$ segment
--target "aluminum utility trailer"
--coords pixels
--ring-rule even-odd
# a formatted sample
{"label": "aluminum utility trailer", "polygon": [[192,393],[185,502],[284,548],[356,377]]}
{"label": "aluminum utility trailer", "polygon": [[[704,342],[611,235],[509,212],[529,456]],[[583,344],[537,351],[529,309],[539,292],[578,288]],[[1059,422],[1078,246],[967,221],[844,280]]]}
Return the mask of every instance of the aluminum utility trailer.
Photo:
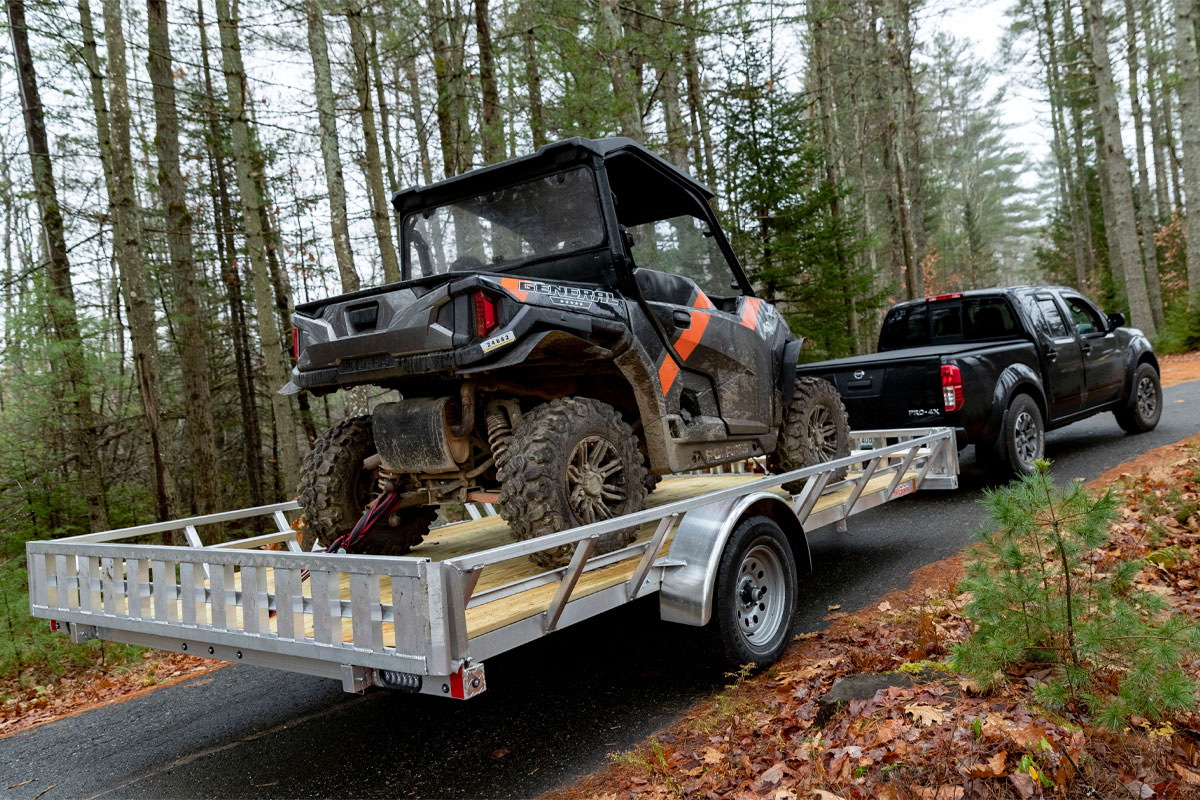
{"label": "aluminum utility trailer", "polygon": [[[727,540],[743,518],[766,517],[783,529],[800,573],[809,566],[806,533],[920,489],[955,489],[959,481],[954,431],[945,428],[854,432],[852,456],[776,476],[744,474],[677,476],[663,480],[644,511],[525,541],[512,542],[504,522],[492,514],[434,529],[408,557],[302,553],[286,515],[299,509],[293,502],[27,544],[31,614],[66,624],[75,642],[98,638],[339,679],[346,691],[358,692],[375,685],[466,699],[485,690],[484,665],[487,658],[657,591],[662,619],[699,626],[713,616],[716,573]],[[247,522],[251,517],[268,517],[277,531],[205,547],[196,529],[202,526]],[[574,543],[574,556],[566,567],[545,571],[529,561],[530,552]],[[593,557],[596,536],[630,526],[639,529],[636,541],[624,549]],[[170,532],[183,533],[188,546],[153,544]],[[801,492],[788,496],[781,483],[804,480]],[[844,480],[832,480],[841,467],[850,469]],[[778,624],[791,626],[791,610]]]}

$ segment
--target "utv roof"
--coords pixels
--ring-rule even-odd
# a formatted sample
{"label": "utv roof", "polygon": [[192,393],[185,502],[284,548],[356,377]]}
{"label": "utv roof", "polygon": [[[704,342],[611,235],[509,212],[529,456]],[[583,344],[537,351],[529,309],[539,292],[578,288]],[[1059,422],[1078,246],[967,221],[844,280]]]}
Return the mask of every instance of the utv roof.
{"label": "utv roof", "polygon": [[574,137],[542,146],[536,153],[477,169],[425,186],[414,186],[396,192],[392,198],[393,207],[401,214],[417,208],[426,208],[512,184],[526,177],[588,162],[598,156],[610,164],[616,158],[622,164],[631,159],[637,167],[652,170],[683,184],[706,200],[715,196],[711,190],[674,165],[651,152],[634,140],[626,137],[595,139]]}

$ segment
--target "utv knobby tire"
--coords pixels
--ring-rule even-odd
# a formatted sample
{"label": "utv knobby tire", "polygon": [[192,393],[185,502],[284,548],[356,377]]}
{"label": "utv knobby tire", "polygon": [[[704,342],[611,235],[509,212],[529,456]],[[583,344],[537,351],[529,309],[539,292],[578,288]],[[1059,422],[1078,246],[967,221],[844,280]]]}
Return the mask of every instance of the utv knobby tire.
{"label": "utv knobby tire", "polygon": [[[778,474],[818,464],[850,455],[850,429],[847,413],[837,390],[830,382],[817,378],[800,376],[796,378],[792,400],[785,409],[776,450],[768,459],[768,467],[772,473]],[[805,481],[793,481],[782,485],[785,490],[794,493],[802,489]],[[831,477],[831,482],[844,479],[848,468],[841,468]]]}
{"label": "utv knobby tire", "polygon": [[[321,547],[327,547],[341,535],[350,531],[361,517],[374,494],[374,475],[363,468],[363,460],[376,452],[370,416],[359,416],[346,419],[326,431],[316,439],[302,466],[298,489],[303,521],[301,547],[307,552],[319,541]],[[419,543],[436,517],[436,508],[417,507],[399,510],[400,524],[394,527],[381,519],[354,548],[355,552],[382,555],[402,555]]]}
{"label": "utv knobby tire", "polygon": [[[512,442],[498,473],[500,484],[500,515],[509,525],[513,539],[526,540],[585,524],[589,521],[573,506],[568,493],[568,468],[578,448],[597,447],[600,439],[607,443],[614,461],[619,461],[620,469],[612,474],[611,486],[619,486],[623,496],[605,511],[609,518],[635,512],[643,508],[646,492],[644,459],[631,428],[613,407],[595,399],[568,397],[547,402],[526,413],[512,431]],[[568,563],[575,549],[573,544],[531,554],[530,559],[543,567],[558,567]],[[610,552],[628,544],[636,537],[636,530],[626,529],[603,535],[598,539],[594,554]]]}

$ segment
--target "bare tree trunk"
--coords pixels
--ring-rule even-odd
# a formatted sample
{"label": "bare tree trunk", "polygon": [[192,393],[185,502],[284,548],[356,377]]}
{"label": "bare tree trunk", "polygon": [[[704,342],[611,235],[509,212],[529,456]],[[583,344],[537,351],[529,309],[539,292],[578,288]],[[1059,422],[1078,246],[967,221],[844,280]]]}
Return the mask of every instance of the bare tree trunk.
{"label": "bare tree trunk", "polygon": [[1177,39],[1177,59],[1180,78],[1179,95],[1184,179],[1187,192],[1186,221],[1187,249],[1186,258],[1189,307],[1200,301],[1200,59],[1197,54],[1196,25],[1200,18],[1195,0],[1175,0]]}
{"label": "bare tree trunk", "polygon": [[1129,74],[1129,89],[1134,128],[1138,179],[1137,194],[1148,295],[1151,313],[1156,325],[1161,326],[1164,320],[1156,246],[1154,235],[1156,228],[1150,191],[1143,125],[1143,116],[1138,84],[1138,66],[1137,29],[1133,0],[1125,0],[1127,43],[1127,58]]}
{"label": "bare tree trunk", "polygon": [[256,399],[249,338],[233,231],[232,213],[225,172],[225,162],[221,150],[221,128],[215,106],[215,94],[211,77],[208,41],[203,10],[203,0],[197,0],[197,15],[206,99],[205,105],[208,136],[210,179],[213,195],[214,217],[217,227],[215,238],[229,313],[240,405],[243,437],[242,446],[247,483],[252,504],[256,506],[264,504],[261,430]]}
{"label": "bare tree trunk", "polygon": [[298,438],[289,400],[275,390],[287,383],[289,371],[285,363],[271,299],[271,288],[266,255],[266,244],[260,216],[258,188],[254,178],[253,144],[246,108],[245,72],[242,62],[237,22],[232,16],[228,0],[216,0],[216,8],[221,37],[221,48],[229,103],[230,127],[236,163],[237,180],[243,211],[247,253],[251,268],[260,342],[263,350],[265,370],[270,387],[274,426],[279,443],[279,464],[286,485],[298,479],[300,464]]}
{"label": "bare tree trunk", "polygon": [[120,269],[122,288],[127,310],[133,355],[142,403],[143,415],[150,443],[157,511],[161,519],[171,518],[178,504],[177,491],[166,452],[168,446],[161,433],[161,421],[163,416],[154,305],[145,281],[147,271],[142,258],[140,213],[135,198],[134,177],[130,137],[130,113],[126,80],[127,69],[120,0],[104,0],[105,35],[107,48],[107,75],[109,86],[110,159],[113,181],[109,189],[113,228],[114,252]]}
{"label": "bare tree trunk", "polygon": [[599,0],[599,26],[604,32],[605,41],[601,45],[611,78],[621,134],[641,141],[645,136],[641,113],[641,104],[626,48],[618,0]]}
{"label": "bare tree trunk", "polygon": [[426,185],[433,183],[432,168],[429,153],[428,130],[426,126],[421,90],[417,70],[415,53],[409,53],[404,58],[404,70],[410,104],[410,112],[416,131],[420,162],[419,168],[422,179]]}
{"label": "bare tree trunk", "polygon": [[36,198],[44,240],[49,293],[47,309],[58,348],[52,362],[54,379],[60,384],[59,397],[72,410],[73,422],[71,436],[74,453],[79,465],[79,486],[86,503],[90,528],[95,532],[109,528],[107,501],[100,478],[98,437],[85,353],[78,321],[62,214],[57,197],[36,73],[31,55],[23,0],[7,0],[7,11],[22,105],[32,176],[32,187]]}
{"label": "bare tree trunk", "polygon": [[1150,3],[1142,3],[1141,8],[1142,26],[1145,32],[1147,45],[1146,50],[1147,76],[1146,86],[1149,104],[1151,140],[1155,174],[1155,194],[1157,206],[1156,219],[1159,222],[1165,221],[1172,211],[1168,196],[1167,161],[1165,147],[1162,140],[1163,123],[1161,117],[1158,92],[1161,85],[1161,58],[1157,43],[1155,19]]}
{"label": "bare tree trunk", "polygon": [[[389,119],[389,111],[386,100],[386,94],[378,52],[377,41],[378,37],[375,13],[366,17],[369,30],[368,56],[376,92],[376,99],[379,109],[380,135],[387,181],[388,191],[395,191],[398,187],[396,166],[391,139]],[[401,238],[401,222],[398,216],[390,213],[390,196],[386,192],[383,201],[389,217],[393,222],[395,235],[393,250],[398,246]]]}
{"label": "bare tree trunk", "polygon": [[522,52],[525,69],[525,77],[528,94],[530,128],[534,149],[539,148],[547,142],[542,99],[540,70],[537,57],[533,0],[521,0],[518,11],[521,28]]}
{"label": "bare tree trunk", "polygon": [[[1095,256],[1095,245],[1092,234],[1091,213],[1091,194],[1088,188],[1088,173],[1083,131],[1084,127],[1080,99],[1074,98],[1069,101],[1072,121],[1072,135],[1075,157],[1075,173],[1078,177],[1077,186],[1081,231],[1084,237],[1084,248],[1088,277],[1094,276],[1096,271]],[[1062,13],[1066,42],[1078,42],[1073,24],[1069,2],[1062,2]],[[1077,67],[1068,66],[1067,85],[1070,97],[1071,78],[1077,78]],[[1082,291],[1088,288],[1082,281],[1078,288]]]}
{"label": "bare tree trunk", "polygon": [[688,25],[686,32],[686,42],[683,55],[689,107],[693,125],[694,148],[696,152],[696,166],[698,171],[703,164],[703,174],[710,188],[716,189],[716,171],[714,157],[714,147],[700,73],[700,64],[694,28],[696,24],[695,0],[684,0],[683,16]]}
{"label": "bare tree trunk", "polygon": [[343,292],[356,291],[361,285],[354,264],[352,247],[349,235],[346,193],[336,125],[336,113],[324,20],[318,0],[305,0],[304,5],[307,22],[309,48],[314,68],[316,102],[318,114],[321,148],[330,205],[333,245]]}
{"label": "bare tree trunk", "polygon": [[475,23],[478,52],[481,101],[481,141],[484,164],[492,164],[504,160],[504,137],[502,123],[500,119],[499,96],[495,73],[492,38],[488,15],[488,0],[474,0]]}
{"label": "bare tree trunk", "polygon": [[158,179],[160,197],[164,206],[175,303],[179,316],[180,365],[185,399],[184,410],[191,453],[193,501],[196,512],[202,515],[216,510],[218,494],[214,426],[212,417],[208,346],[197,287],[197,277],[192,238],[192,218],[188,207],[180,165],[178,119],[166,3],[162,0],[147,0],[149,47],[148,71],[152,82],[156,122],[155,142],[159,164]]}
{"label": "bare tree trunk", "polygon": [[1149,338],[1156,337],[1157,327],[1151,312],[1141,253],[1139,249],[1131,181],[1122,145],[1120,123],[1107,44],[1107,32],[1100,0],[1082,0],[1085,9],[1097,99],[1098,121],[1104,137],[1103,160],[1107,165],[1117,238],[1132,323],[1142,328]]}
{"label": "bare tree trunk", "polygon": [[351,46],[354,63],[354,83],[358,104],[358,111],[362,124],[365,149],[366,174],[373,226],[379,245],[385,282],[391,283],[401,280],[396,248],[392,238],[388,211],[387,194],[384,185],[375,115],[371,96],[369,62],[367,51],[367,41],[363,27],[361,4],[354,0],[347,5],[346,17],[349,25]]}

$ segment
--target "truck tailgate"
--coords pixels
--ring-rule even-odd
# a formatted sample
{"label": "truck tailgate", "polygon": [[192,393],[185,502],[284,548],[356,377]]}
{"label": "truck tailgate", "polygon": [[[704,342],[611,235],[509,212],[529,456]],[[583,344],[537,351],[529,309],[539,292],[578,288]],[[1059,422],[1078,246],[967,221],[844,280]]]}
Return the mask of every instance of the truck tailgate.
{"label": "truck tailgate", "polygon": [[826,379],[836,386],[848,411],[851,426],[855,428],[871,427],[876,428],[938,423],[944,415],[940,371],[945,359],[965,350],[978,349],[978,343],[954,346],[931,346],[883,352],[869,355],[799,365],[797,373]]}

